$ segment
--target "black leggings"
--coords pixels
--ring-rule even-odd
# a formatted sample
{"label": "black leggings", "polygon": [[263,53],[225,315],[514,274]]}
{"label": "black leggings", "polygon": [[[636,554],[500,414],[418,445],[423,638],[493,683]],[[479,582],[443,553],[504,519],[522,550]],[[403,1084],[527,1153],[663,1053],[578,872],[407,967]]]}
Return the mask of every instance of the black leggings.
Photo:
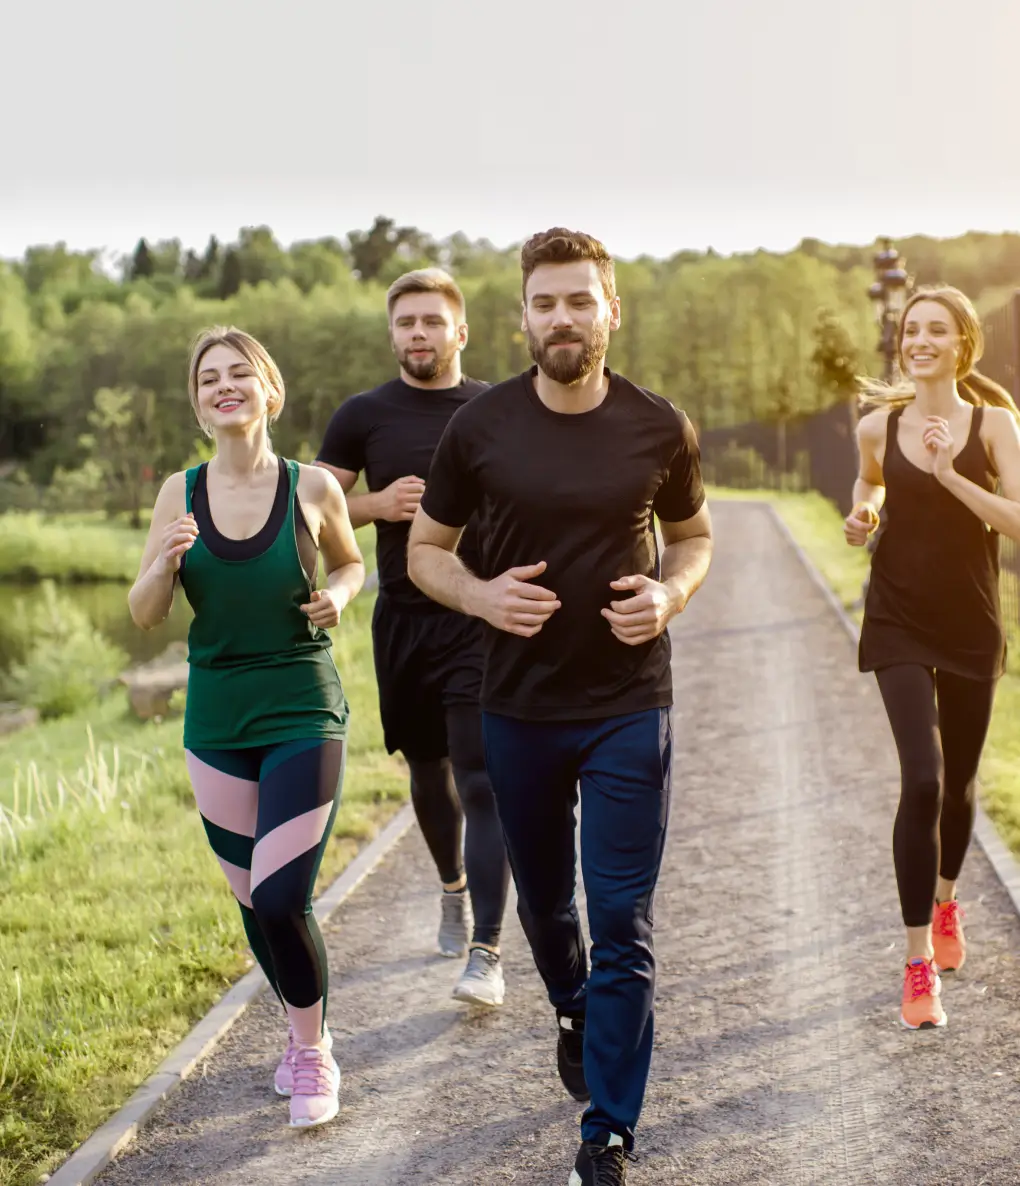
{"label": "black leggings", "polygon": [[975,815],[977,772],[992,713],[996,681],[977,681],[918,665],[898,665],[875,672],[898,751],[901,769],[901,796],[894,827],[893,840],[894,862],[904,924],[911,928],[930,924],[938,875],[952,882],[958,878],[972,833]]}
{"label": "black leggings", "polygon": [[508,889],[509,869],[503,834],[484,760],[480,712],[477,708],[455,707],[447,710],[447,730],[450,758],[430,761],[408,759],[411,775],[411,793],[416,817],[443,883],[455,883],[466,871],[474,921],[472,942],[493,946],[498,945]]}

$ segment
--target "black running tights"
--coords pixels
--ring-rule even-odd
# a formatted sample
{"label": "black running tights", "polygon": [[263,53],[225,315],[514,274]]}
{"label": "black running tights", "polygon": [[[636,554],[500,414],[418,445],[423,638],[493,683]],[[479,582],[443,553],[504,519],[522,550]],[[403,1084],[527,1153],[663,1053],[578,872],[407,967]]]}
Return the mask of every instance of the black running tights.
{"label": "black running tights", "polygon": [[479,709],[464,706],[447,710],[447,732],[450,757],[434,761],[408,759],[411,775],[411,791],[416,817],[443,883],[456,883],[466,871],[474,921],[472,942],[493,946],[498,945],[508,888],[509,868],[502,830],[485,765]]}
{"label": "black running tights", "polygon": [[938,876],[954,882],[960,873],[973,828],[978,767],[992,712],[996,681],[977,681],[918,665],[898,665],[877,671],[877,679],[898,751],[901,769],[901,796],[894,827],[893,840],[894,862],[904,924],[911,928],[930,924]]}

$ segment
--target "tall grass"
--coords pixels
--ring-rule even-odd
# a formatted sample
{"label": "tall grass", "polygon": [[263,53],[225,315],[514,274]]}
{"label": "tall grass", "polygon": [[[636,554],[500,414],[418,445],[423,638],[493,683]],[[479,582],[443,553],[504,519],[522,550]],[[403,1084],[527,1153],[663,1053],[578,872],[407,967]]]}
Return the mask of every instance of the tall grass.
{"label": "tall grass", "polygon": [[129,582],[134,580],[146,533],[117,522],[105,521],[94,516],[62,516],[50,518],[35,512],[8,512],[0,516],[0,580],[31,582],[49,578],[60,582],[108,581]]}

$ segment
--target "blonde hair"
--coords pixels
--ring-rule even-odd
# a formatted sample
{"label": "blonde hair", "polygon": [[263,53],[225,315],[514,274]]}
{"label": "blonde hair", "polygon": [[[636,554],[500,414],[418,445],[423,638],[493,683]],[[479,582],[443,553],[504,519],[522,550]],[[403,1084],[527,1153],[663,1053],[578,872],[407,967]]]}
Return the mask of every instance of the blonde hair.
{"label": "blonde hair", "polygon": [[[960,290],[948,285],[934,285],[916,289],[906,304],[897,329],[897,351],[902,364],[902,345],[904,330],[909,312],[920,301],[928,300],[938,303],[954,317],[961,339],[961,351],[957,367],[956,382],[959,393],[964,400],[976,406],[993,406],[1007,408],[1020,423],[1020,410],[1006,389],[977,370],[975,364],[981,358],[984,348],[984,336],[978,315],[972,303]],[[861,406],[866,410],[883,407],[892,409],[907,406],[915,397],[915,385],[908,378],[892,385],[867,377],[858,378]]]}
{"label": "blonde hair", "polygon": [[438,293],[447,298],[456,309],[461,320],[465,317],[466,306],[463,294],[453,277],[442,269],[434,267],[415,270],[404,274],[392,283],[387,292],[387,315],[392,318],[393,309],[398,299],[404,295],[422,293]]}
{"label": "blonde hair", "polygon": [[269,393],[267,400],[268,422],[274,423],[282,411],[285,401],[285,386],[280,370],[270,354],[258,340],[244,331],[231,326],[213,326],[199,333],[192,348],[188,376],[188,388],[190,401],[201,428],[206,435],[212,436],[212,429],[201,417],[198,399],[198,380],[204,355],[214,346],[223,345],[237,352],[253,370],[260,381]]}

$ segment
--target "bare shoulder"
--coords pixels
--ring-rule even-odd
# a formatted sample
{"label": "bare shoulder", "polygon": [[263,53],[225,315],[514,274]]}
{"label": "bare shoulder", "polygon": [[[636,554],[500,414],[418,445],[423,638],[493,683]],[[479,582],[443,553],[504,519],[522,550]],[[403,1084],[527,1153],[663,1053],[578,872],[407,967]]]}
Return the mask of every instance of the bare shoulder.
{"label": "bare shoulder", "polygon": [[332,472],[323,466],[299,463],[298,484],[298,495],[302,503],[324,508],[344,499],[342,487]]}
{"label": "bare shoulder", "polygon": [[873,444],[877,444],[884,441],[887,429],[888,420],[891,413],[891,408],[878,408],[870,411],[860,418],[857,428],[858,439]]}
{"label": "bare shoulder", "polygon": [[982,436],[992,436],[997,437],[1001,435],[1014,436],[1017,431],[1017,420],[1013,412],[1009,408],[984,405],[981,427]]}
{"label": "bare shoulder", "polygon": [[186,471],[177,471],[166,478],[158,494],[155,509],[159,511],[172,511],[175,518],[186,513]]}

